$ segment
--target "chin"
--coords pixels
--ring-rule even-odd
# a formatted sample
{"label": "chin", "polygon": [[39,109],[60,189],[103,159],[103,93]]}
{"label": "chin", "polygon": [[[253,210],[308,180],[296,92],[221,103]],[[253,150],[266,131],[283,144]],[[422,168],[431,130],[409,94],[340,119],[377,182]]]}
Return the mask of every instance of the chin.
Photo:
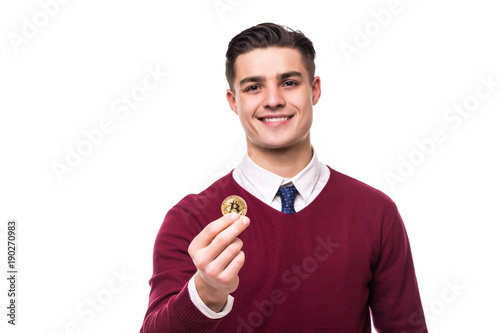
{"label": "chin", "polygon": [[284,149],[293,146],[293,143],[287,142],[271,142],[273,143],[268,143],[264,145],[262,145],[263,148],[270,149]]}

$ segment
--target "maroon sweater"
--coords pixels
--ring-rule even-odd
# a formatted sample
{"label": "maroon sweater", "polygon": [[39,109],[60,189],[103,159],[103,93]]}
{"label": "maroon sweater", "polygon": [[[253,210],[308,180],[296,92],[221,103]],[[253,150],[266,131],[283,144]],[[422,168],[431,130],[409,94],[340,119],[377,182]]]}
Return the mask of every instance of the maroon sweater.
{"label": "maroon sweater", "polygon": [[[288,215],[276,210],[253,196],[233,180],[232,172],[220,179],[200,194],[186,196],[167,213],[156,239],[153,257],[153,275],[150,281],[151,289],[149,304],[141,333],[180,332],[370,332],[370,309],[377,332],[427,332],[407,235],[402,221],[395,205],[388,197],[371,187],[330,168],[330,177],[324,188],[310,204],[296,214]],[[222,319],[209,319],[198,310],[190,300],[187,285],[196,270],[187,250],[191,241],[207,224],[221,216],[221,203],[228,195],[239,195],[245,199],[251,224],[239,237],[244,242],[245,263],[239,274],[240,280],[238,289],[232,294],[235,299],[232,311]]]}

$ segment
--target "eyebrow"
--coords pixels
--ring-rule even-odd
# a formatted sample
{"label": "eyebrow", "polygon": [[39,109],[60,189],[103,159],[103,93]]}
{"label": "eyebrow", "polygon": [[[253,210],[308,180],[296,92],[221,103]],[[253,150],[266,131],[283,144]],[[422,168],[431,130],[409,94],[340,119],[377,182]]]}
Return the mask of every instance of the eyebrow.
{"label": "eyebrow", "polygon": [[[247,77],[241,80],[240,79],[239,85],[241,86],[249,82],[261,83],[266,81],[266,78],[263,76],[250,76],[252,77]],[[277,75],[277,80],[281,80],[289,78],[295,76],[302,78],[303,77],[302,73],[301,73],[297,71],[289,71],[291,72],[281,73]]]}

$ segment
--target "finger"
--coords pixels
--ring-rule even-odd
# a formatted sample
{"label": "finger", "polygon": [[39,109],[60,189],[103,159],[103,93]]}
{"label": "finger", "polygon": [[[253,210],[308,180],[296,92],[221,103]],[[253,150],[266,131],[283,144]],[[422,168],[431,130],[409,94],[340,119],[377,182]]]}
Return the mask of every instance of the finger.
{"label": "finger", "polygon": [[241,217],[225,229],[218,233],[211,243],[217,243],[226,244],[226,246],[242,232],[247,228],[250,222],[249,218],[245,216],[241,216]]}
{"label": "finger", "polygon": [[[224,271],[219,274],[219,278],[221,281],[225,281],[230,284],[230,281],[234,281],[237,277],[239,272],[243,266],[245,259],[245,255],[243,251],[240,251],[238,255],[231,261]],[[229,291],[231,292],[234,291],[237,287],[237,285],[235,285],[233,290]]]}
{"label": "finger", "polygon": [[213,265],[213,270],[217,275],[221,273],[241,251],[243,243],[239,238],[236,238],[212,261],[210,265]]}
{"label": "finger", "polygon": [[200,248],[208,246],[212,241],[221,231],[225,229],[237,220],[241,215],[234,213],[225,215],[218,219],[210,223],[193,239],[192,243],[193,247]]}
{"label": "finger", "polygon": [[228,227],[220,232],[205,249],[205,253],[209,258],[215,259],[241,232],[247,228],[250,222],[250,218],[243,216],[232,224]]}

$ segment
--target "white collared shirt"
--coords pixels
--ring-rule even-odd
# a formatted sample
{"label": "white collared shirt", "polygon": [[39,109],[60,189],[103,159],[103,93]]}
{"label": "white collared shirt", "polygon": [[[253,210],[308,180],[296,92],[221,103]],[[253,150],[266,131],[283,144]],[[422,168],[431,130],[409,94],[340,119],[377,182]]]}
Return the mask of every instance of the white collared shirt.
{"label": "white collared shirt", "polygon": [[[310,162],[305,168],[292,178],[284,178],[270,172],[257,165],[246,153],[242,161],[233,171],[233,178],[238,184],[250,193],[265,203],[278,210],[281,211],[281,199],[277,192],[281,186],[288,186],[293,183],[298,191],[294,204],[295,211],[298,212],[312,202],[325,186],[329,178],[330,172],[327,166],[319,162],[316,153],[313,148],[313,155]],[[188,285],[188,289],[191,300],[198,309],[206,316],[213,319],[218,319],[223,317],[231,311],[233,305],[234,299],[230,294],[222,312],[215,312],[206,306],[199,296],[196,289],[193,276],[190,280]]]}
{"label": "white collared shirt", "polygon": [[315,151],[313,149],[313,155],[310,162],[305,168],[292,178],[284,178],[270,172],[262,168],[253,162],[246,153],[241,163],[233,170],[233,178],[237,183],[250,193],[265,203],[276,209],[281,211],[281,199],[277,192],[281,186],[287,186],[293,182],[298,191],[294,204],[295,211],[298,212],[310,203],[321,191],[327,182],[329,177],[329,170],[327,166],[319,162]]}

